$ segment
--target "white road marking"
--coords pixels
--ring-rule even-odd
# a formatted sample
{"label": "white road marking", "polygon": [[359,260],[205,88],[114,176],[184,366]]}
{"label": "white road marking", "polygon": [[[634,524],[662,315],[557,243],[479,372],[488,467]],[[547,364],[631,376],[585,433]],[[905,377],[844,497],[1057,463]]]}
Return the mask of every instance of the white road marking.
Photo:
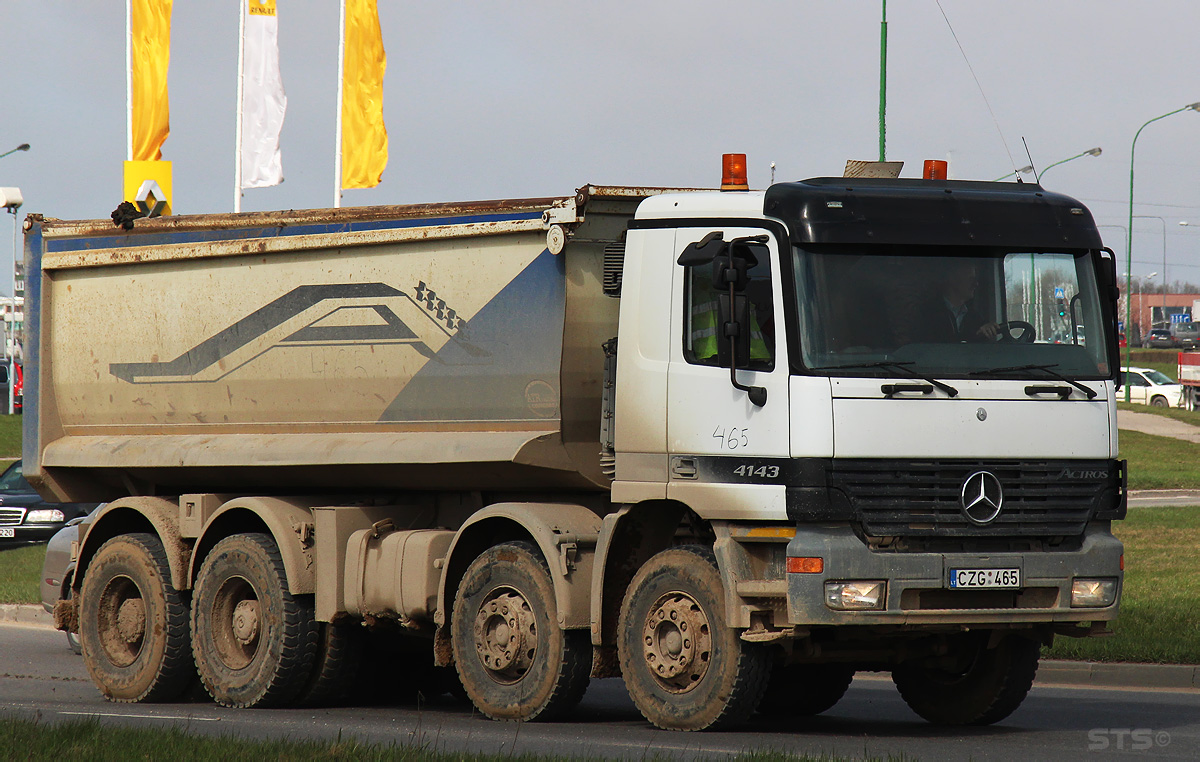
{"label": "white road marking", "polygon": [[220,721],[221,718],[211,718],[191,716],[159,715],[92,712],[75,712],[61,711],[57,714],[91,717],[109,717],[130,718],[151,719],[174,720],[203,721]]}

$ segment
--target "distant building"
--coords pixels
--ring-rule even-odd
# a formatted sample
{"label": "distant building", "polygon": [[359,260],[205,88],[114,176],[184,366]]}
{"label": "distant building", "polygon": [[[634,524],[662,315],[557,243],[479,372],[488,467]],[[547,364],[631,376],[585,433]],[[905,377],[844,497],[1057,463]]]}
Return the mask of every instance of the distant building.
{"label": "distant building", "polygon": [[[1186,314],[1193,320],[1200,320],[1200,294],[1184,294],[1134,293],[1131,299],[1131,319],[1133,331],[1132,339],[1136,341],[1153,327],[1169,327],[1172,314]],[[1118,316],[1118,320],[1124,321],[1125,315],[1123,309]]]}

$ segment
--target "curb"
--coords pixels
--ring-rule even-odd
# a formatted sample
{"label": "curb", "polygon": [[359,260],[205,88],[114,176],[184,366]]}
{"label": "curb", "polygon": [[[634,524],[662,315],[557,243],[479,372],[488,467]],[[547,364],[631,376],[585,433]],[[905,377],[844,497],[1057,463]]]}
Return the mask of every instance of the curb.
{"label": "curb", "polygon": [[1037,685],[1163,689],[1200,689],[1200,666],[1163,664],[1077,662],[1060,660],[1044,660],[1040,663],[1035,681]]}
{"label": "curb", "polygon": [[5,623],[29,625],[34,625],[53,629],[53,616],[39,604],[0,604],[0,623]]}

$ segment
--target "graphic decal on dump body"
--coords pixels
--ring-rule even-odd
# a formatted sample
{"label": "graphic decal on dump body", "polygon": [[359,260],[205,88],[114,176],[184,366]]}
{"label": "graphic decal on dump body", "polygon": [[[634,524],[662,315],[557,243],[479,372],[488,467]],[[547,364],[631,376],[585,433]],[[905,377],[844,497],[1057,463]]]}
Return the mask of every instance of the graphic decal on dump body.
{"label": "graphic decal on dump body", "polygon": [[[565,261],[544,250],[522,262],[510,255],[527,253],[511,248],[474,260],[442,258],[425,263],[405,258],[381,258],[372,283],[311,283],[294,287],[240,318],[223,317],[209,307],[212,284],[201,282],[191,324],[212,326],[208,331],[195,332],[184,347],[162,340],[153,312],[134,291],[154,284],[133,283],[125,290],[149,319],[137,325],[146,332],[149,361],[106,362],[108,384],[91,373],[89,358],[64,357],[62,362],[78,367],[81,393],[62,396],[60,405],[70,412],[96,409],[92,399],[106,399],[112,419],[181,426],[213,422],[432,423],[502,422],[523,425],[557,417],[565,298]],[[67,302],[82,314],[90,311],[90,302]],[[473,276],[476,284],[472,293],[459,283]]]}
{"label": "graphic decal on dump body", "polygon": [[380,421],[452,421],[467,416],[477,420],[512,421],[553,418],[559,415],[559,379],[565,303],[565,270],[563,258],[544,251],[471,318],[467,340],[447,341],[429,362],[416,372],[383,413]]}
{"label": "graphic decal on dump body", "polygon": [[[426,318],[452,339],[465,343],[466,321],[421,280],[413,291],[417,298],[384,283],[307,285],[296,288],[168,362],[112,363],[109,371],[120,379],[133,383],[215,382],[276,346],[304,344],[326,345],[406,343],[428,358],[435,353],[398,315],[407,304],[421,308]],[[487,353],[469,345],[465,351],[476,356]]]}

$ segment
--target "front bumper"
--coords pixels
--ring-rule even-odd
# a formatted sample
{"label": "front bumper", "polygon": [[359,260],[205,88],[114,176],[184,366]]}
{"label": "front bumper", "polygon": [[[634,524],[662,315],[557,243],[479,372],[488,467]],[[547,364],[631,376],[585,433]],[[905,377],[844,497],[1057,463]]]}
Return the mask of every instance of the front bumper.
{"label": "front bumper", "polygon": [[[978,553],[890,552],[870,550],[846,525],[801,525],[787,547],[787,557],[821,557],[824,561],[822,573],[791,573],[787,575],[787,610],[790,625],[927,625],[1064,623],[1110,621],[1117,616],[1123,579],[1121,568],[1122,543],[1109,532],[1105,521],[1087,527],[1080,550],[1058,552]],[[838,611],[825,604],[825,581],[885,581],[887,586],[885,607],[879,610]],[[993,569],[1020,568],[1022,587],[1018,590],[955,590],[947,588],[950,569]],[[1100,608],[1071,608],[1071,587],[1076,578],[1117,579],[1117,596],[1111,606]]]}
{"label": "front bumper", "polygon": [[0,547],[7,546],[46,542],[65,525],[65,522],[56,522],[52,523],[24,524],[0,527],[6,530],[11,530],[12,537],[0,537]]}

